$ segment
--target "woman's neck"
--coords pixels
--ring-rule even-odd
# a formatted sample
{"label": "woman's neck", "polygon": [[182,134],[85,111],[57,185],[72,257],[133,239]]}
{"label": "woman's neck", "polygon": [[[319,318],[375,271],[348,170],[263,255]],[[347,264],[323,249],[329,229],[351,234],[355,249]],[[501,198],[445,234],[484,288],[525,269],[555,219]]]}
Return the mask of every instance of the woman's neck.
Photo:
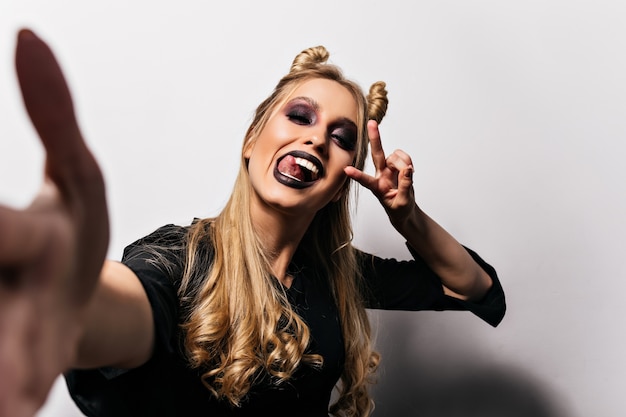
{"label": "woman's neck", "polygon": [[288,273],[288,268],[292,258],[298,247],[312,220],[313,216],[309,218],[288,214],[262,203],[257,202],[252,203],[250,208],[253,226],[266,251],[273,273],[285,286],[289,287],[293,278]]}

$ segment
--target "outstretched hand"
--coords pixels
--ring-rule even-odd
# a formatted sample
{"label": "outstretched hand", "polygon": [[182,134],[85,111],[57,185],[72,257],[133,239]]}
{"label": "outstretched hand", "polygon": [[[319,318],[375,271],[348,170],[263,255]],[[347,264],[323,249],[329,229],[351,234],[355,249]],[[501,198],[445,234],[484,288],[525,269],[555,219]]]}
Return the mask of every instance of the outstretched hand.
{"label": "outstretched hand", "polygon": [[84,142],[77,123],[69,90],[58,63],[47,45],[29,30],[22,30],[18,35],[15,59],[16,69],[26,110],[46,150],[45,178],[41,190],[28,208],[20,211],[0,205],[0,417],[33,416],[44,402],[55,379],[71,365],[80,333],[82,315],[93,291],[108,248],[109,228],[103,178],[97,163]]}
{"label": "outstretched hand", "polygon": [[371,154],[375,170],[374,177],[352,166],[346,167],[344,171],[350,177],[371,191],[377,198],[383,206],[393,225],[399,225],[411,214],[416,206],[413,187],[413,167],[411,157],[402,150],[396,150],[386,157],[382,147],[378,125],[375,121],[371,120],[367,124],[370,143]]}

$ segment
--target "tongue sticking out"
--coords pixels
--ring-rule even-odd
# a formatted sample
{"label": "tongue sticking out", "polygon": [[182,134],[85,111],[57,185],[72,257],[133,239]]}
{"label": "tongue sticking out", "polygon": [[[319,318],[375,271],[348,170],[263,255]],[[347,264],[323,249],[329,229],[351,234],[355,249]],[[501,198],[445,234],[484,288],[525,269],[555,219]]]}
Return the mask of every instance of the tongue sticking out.
{"label": "tongue sticking out", "polygon": [[287,155],[279,162],[278,167],[279,172],[289,177],[296,179],[300,181],[305,181],[305,175],[302,169],[296,162],[295,157],[291,155]]}

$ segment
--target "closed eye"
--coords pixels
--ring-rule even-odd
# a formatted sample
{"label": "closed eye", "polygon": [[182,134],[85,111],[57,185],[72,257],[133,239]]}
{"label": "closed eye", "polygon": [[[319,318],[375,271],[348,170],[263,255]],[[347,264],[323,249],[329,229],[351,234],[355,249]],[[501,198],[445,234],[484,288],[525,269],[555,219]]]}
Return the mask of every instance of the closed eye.
{"label": "closed eye", "polygon": [[316,119],[316,115],[315,111],[311,108],[309,104],[305,102],[300,102],[296,101],[289,106],[286,112],[286,115],[289,120],[299,125],[309,125],[314,123]]}
{"label": "closed eye", "polygon": [[308,115],[299,113],[290,113],[288,114],[287,115],[288,119],[297,124],[302,125],[307,125],[311,124],[312,120],[311,119]]}
{"label": "closed eye", "polygon": [[342,136],[332,134],[331,137],[342,149],[350,151],[354,150],[355,146],[354,141],[348,140],[342,137]]}
{"label": "closed eye", "polygon": [[349,126],[339,127],[332,130],[330,136],[341,148],[345,150],[352,151],[355,149],[357,140],[356,139],[356,129]]}

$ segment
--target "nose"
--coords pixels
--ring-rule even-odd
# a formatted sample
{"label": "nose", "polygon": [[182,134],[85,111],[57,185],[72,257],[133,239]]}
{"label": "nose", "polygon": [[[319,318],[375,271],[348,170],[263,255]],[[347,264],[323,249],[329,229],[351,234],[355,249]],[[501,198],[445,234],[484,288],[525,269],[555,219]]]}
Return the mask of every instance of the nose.
{"label": "nose", "polygon": [[319,154],[323,156],[327,156],[328,148],[328,139],[325,133],[319,132],[312,133],[312,134],[308,136],[307,140],[306,140],[305,144],[313,147]]}

